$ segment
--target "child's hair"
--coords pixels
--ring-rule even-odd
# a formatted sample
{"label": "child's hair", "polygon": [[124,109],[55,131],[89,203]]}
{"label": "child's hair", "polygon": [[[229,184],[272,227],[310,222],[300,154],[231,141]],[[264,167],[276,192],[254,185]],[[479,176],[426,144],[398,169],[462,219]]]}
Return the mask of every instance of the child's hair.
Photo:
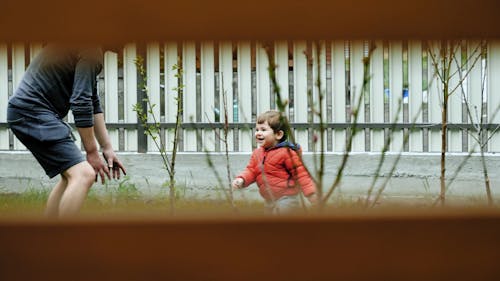
{"label": "child's hair", "polygon": [[270,110],[260,114],[257,118],[257,124],[262,124],[266,122],[266,121],[273,130],[275,134],[281,130],[282,130],[284,134],[280,141],[284,141],[288,139],[287,138],[290,128],[285,116],[283,114],[276,110]]}

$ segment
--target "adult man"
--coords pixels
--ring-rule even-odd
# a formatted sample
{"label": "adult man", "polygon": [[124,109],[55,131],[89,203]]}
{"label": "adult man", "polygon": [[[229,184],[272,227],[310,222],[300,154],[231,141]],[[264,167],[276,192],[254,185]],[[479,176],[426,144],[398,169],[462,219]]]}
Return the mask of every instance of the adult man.
{"label": "adult man", "polygon": [[[92,46],[77,46],[48,44],[30,64],[18,88],[9,100],[7,114],[9,126],[18,139],[30,150],[50,178],[60,174],[61,178],[51,192],[47,202],[46,215],[50,217],[63,217],[76,215],[81,208],[90,188],[99,175],[103,184],[106,176],[110,179],[120,177],[120,170],[125,174],[125,168],[115,154],[109,139],[96,87],[97,76],[102,69],[103,53],[100,48]],[[71,108],[76,126],[86,152],[86,160],[76,145],[70,128],[63,120]],[[99,144],[107,164],[100,158],[96,139]]]}

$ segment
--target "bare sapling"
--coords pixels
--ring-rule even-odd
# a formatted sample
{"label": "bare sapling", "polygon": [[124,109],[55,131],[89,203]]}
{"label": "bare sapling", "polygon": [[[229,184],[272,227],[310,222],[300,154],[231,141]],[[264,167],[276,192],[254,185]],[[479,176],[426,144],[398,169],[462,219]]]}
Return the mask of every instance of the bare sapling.
{"label": "bare sapling", "polygon": [[[235,202],[233,190],[231,185],[232,179],[232,175],[230,167],[229,154],[229,140],[228,142],[230,125],[229,124],[229,113],[227,103],[227,93],[224,89],[222,92],[224,121],[222,125],[222,137],[219,131],[215,130],[215,125],[214,127],[215,137],[224,143],[224,150],[225,154],[226,172],[227,180],[225,184],[221,176],[216,168],[209,151],[205,145],[205,149],[204,147],[206,161],[209,167],[212,171],[216,177],[218,185],[222,190],[227,201],[230,205],[233,212],[237,213],[238,209]],[[200,142],[201,140],[201,134],[197,131],[197,137]],[[206,116],[210,123],[212,122],[208,116]],[[221,84],[224,85],[223,81]]]}
{"label": "bare sapling", "polygon": [[[385,158],[386,154],[389,149],[392,142],[392,133],[388,133],[386,138],[381,152],[381,156],[377,165],[372,181],[368,190],[367,195],[365,199],[364,206],[366,208],[370,206],[371,199],[373,190],[375,189],[375,186],[380,176],[380,172],[384,163],[385,163]],[[402,99],[398,103],[397,111],[391,125],[390,132],[394,132],[396,128],[396,125],[398,121],[399,115],[402,109]]]}
{"label": "bare sapling", "polygon": [[[395,159],[387,176],[377,191],[375,198],[372,200],[370,205],[369,197],[367,197],[367,201],[365,203],[365,207],[369,205],[373,208],[379,201],[381,196],[395,171],[398,164],[401,158],[404,148],[409,141],[410,137],[410,133],[415,129],[416,121],[422,110],[422,105],[419,109],[415,114],[411,123],[409,130],[405,130],[403,134],[403,140],[401,148]],[[374,180],[370,189],[374,188],[376,181],[377,176],[378,178],[378,172],[377,172]],[[385,160],[381,159],[378,165],[377,171],[381,167],[384,161]],[[399,103],[398,110],[398,114],[401,109],[403,103]],[[389,146],[390,141],[385,143]],[[393,139],[390,136],[389,139]],[[395,125],[396,122],[392,123]],[[384,147],[384,149],[388,149]]]}
{"label": "bare sapling", "polygon": [[[485,151],[489,141],[499,129],[498,127],[493,129],[488,137],[487,121],[486,117],[487,115],[486,108],[481,105],[485,104],[485,82],[487,76],[485,70],[487,67],[486,53],[487,43],[484,41],[479,43],[473,52],[474,60],[470,66],[470,68],[468,68],[470,57],[465,60],[461,64],[455,56],[455,62],[461,71],[458,72],[460,76],[460,81],[464,80],[464,72],[466,76],[480,59],[484,62],[481,66],[482,71],[481,78],[481,98],[480,107],[479,111],[476,104],[473,108],[470,102],[462,82],[460,85],[461,94],[467,110],[467,116],[472,126],[472,130],[467,131],[475,142],[474,148],[470,150],[467,160],[474,151],[476,147],[479,147],[485,187],[488,205],[493,207],[494,203],[491,191],[490,182],[485,156]],[[494,111],[491,119],[494,119],[500,109],[500,103]],[[476,55],[479,49],[480,54]],[[449,183],[447,188],[449,189]]]}
{"label": "bare sapling", "polygon": [[[176,65],[175,64],[172,70],[176,71],[175,77],[181,81],[180,86],[173,89],[177,93],[176,100],[177,104],[176,121],[174,128],[174,133],[173,148],[171,153],[171,157],[169,157],[164,143],[161,136],[161,124],[154,113],[154,109],[157,105],[150,102],[148,92],[147,77],[143,58],[139,56],[135,61],[138,72],[142,79],[143,83],[140,88],[142,89],[143,95],[143,101],[146,105],[146,109],[139,103],[135,104],[133,109],[137,114],[139,119],[144,129],[144,134],[148,135],[152,140],[156,148],[159,152],[163,163],[163,168],[167,171],[169,178],[168,187],[169,185],[169,195],[170,211],[171,215],[175,215],[175,202],[176,198],[175,181],[175,167],[177,150],[178,150],[179,135],[182,119],[182,96],[183,92],[182,79],[182,68]],[[152,122],[149,122],[148,118],[152,118]]]}
{"label": "bare sapling", "polygon": [[[453,62],[456,61],[457,52],[461,46],[460,41],[452,40],[443,40],[439,42],[438,53],[432,48],[429,48],[429,52],[432,62],[433,70],[435,76],[438,80],[437,86],[440,92],[441,112],[441,140],[440,183],[440,190],[439,201],[441,206],[444,206],[445,202],[445,195],[447,190],[446,183],[446,155],[448,151],[448,122],[449,102],[450,96],[460,88],[480,56],[476,51],[467,59],[473,61],[469,69],[463,73],[462,72],[463,68],[459,66],[457,71],[452,72]],[[460,75],[457,84],[453,83],[453,80],[456,75]],[[428,46],[433,46],[429,42]]]}
{"label": "bare sapling", "polygon": [[[228,140],[229,132],[229,117],[228,113],[229,113],[227,102],[227,92],[222,88],[223,111],[224,116],[223,133],[223,138],[220,138],[224,144],[225,159],[226,165],[227,186],[229,201],[234,212],[237,210],[235,204],[234,199],[233,190],[231,185],[232,181],[229,158],[229,144]],[[222,76],[221,81],[221,85],[224,85],[223,78]]]}
{"label": "bare sapling", "polygon": [[[317,145],[317,139],[319,142],[319,167],[317,167],[317,162],[318,162],[315,151],[314,156],[313,163],[314,161],[316,175],[315,179],[317,186],[318,198],[319,206],[319,210],[323,210],[325,202],[322,200],[323,196],[324,173],[325,171],[325,135],[326,131],[325,120],[325,109],[323,105],[325,98],[325,93],[323,92],[320,73],[321,69],[320,61],[321,49],[321,42],[315,41],[313,42],[316,52],[315,60],[316,64],[316,78],[315,85],[317,89],[318,101],[318,106],[312,106],[312,113],[318,117],[319,123],[319,138],[314,138],[313,145]],[[308,94],[312,96],[311,90]],[[312,57],[310,60],[312,61]]]}

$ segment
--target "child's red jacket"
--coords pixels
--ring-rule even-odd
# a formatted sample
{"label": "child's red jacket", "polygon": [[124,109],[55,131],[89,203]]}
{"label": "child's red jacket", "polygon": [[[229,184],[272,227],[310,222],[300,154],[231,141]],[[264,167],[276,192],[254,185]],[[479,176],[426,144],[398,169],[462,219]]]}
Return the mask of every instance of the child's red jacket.
{"label": "child's red jacket", "polygon": [[299,155],[302,152],[300,147],[285,141],[280,143],[274,147],[266,149],[259,147],[253,151],[250,161],[245,169],[238,177],[243,179],[245,187],[255,182],[257,182],[261,196],[267,200],[276,200],[284,196],[291,195],[298,195],[300,187],[306,197],[316,192],[316,186],[310,175],[304,166]]}

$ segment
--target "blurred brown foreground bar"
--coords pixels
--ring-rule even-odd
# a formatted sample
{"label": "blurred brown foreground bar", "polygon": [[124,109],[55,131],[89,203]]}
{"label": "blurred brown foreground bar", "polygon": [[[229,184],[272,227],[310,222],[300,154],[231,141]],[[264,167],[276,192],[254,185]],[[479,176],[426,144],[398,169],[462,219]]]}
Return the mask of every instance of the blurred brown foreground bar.
{"label": "blurred brown foreground bar", "polygon": [[500,215],[498,211],[472,212],[467,210],[437,214],[424,213],[404,214],[396,211],[390,213],[375,215],[341,215],[334,217],[242,218],[205,218],[164,220],[160,219],[130,220],[117,219],[83,220],[60,222],[16,220],[0,222],[0,281],[16,280],[193,280],[398,280],[430,281],[435,280],[500,280]]}
{"label": "blurred brown foreground bar", "polygon": [[285,1],[255,0],[250,1],[216,0],[209,1],[197,0],[168,1],[164,0],[144,0],[138,1],[100,0],[71,1],[65,0],[1,0],[0,5],[0,41],[49,41],[58,40],[78,42],[122,43],[132,41],[171,40],[225,40],[256,39],[260,40],[305,39],[440,39],[447,38],[470,39],[500,38],[500,28],[498,16],[500,9],[500,0],[426,0],[412,1],[390,0],[351,0],[347,1],[331,0],[289,0]]}

